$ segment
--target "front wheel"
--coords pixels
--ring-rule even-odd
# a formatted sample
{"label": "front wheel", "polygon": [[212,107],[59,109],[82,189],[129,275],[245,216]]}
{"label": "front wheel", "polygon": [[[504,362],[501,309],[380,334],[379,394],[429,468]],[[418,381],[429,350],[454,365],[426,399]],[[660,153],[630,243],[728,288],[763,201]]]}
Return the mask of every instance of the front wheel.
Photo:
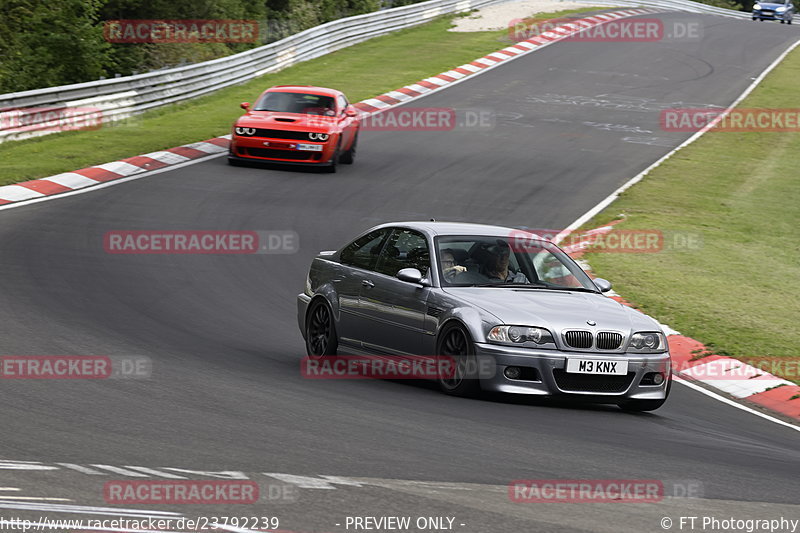
{"label": "front wheel", "polygon": [[320,357],[337,354],[338,339],[336,334],[332,311],[327,302],[322,299],[316,299],[312,304],[307,315],[306,322],[306,342],[307,354],[311,357]]}
{"label": "front wheel", "polygon": [[341,137],[331,158],[329,165],[324,168],[326,173],[337,173],[337,163],[339,162],[341,155],[340,148],[341,150]]}
{"label": "front wheel", "polygon": [[478,378],[477,366],[474,345],[465,329],[458,324],[447,328],[443,331],[437,344],[439,356],[444,356],[454,361],[454,369],[445,376],[439,376],[438,381],[440,389],[446,394],[463,397],[473,397],[478,395],[481,390]]}
{"label": "front wheel", "polygon": [[341,155],[340,162],[343,164],[353,164],[355,159],[356,154],[356,150],[358,139],[358,132],[356,132],[352,142],[350,148]]}

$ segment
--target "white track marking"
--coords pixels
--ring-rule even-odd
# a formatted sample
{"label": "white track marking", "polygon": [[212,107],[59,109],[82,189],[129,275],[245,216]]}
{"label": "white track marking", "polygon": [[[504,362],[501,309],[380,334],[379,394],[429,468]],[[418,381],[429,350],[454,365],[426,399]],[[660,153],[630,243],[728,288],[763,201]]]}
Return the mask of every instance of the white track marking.
{"label": "white track marking", "polygon": [[118,161],[96,165],[90,168],[101,168],[110,172],[116,173],[121,175],[126,176],[146,171],[146,169],[126,162]]}
{"label": "white track marking", "polygon": [[423,80],[436,85],[443,86],[448,86],[453,83],[442,79],[437,77],[431,77]]}
{"label": "white track marking", "polygon": [[[474,73],[475,73],[481,70],[481,68],[471,64],[466,64],[455,67],[457,68],[463,69]],[[408,87],[411,88],[411,86]]]}
{"label": "white track marking", "polygon": [[60,501],[64,502],[73,501],[67,498],[49,497],[42,497],[20,496],[14,496],[0,495],[0,503],[7,501],[14,501],[12,502],[21,501]]}
{"label": "white track marking", "polygon": [[392,104],[379,100],[375,98],[372,98],[359,102],[374,107],[381,109],[391,107]]}
{"label": "white track marking", "polygon": [[0,460],[0,470],[58,470],[58,467],[47,465],[37,461],[26,461],[4,460]]}
{"label": "white track marking", "polygon": [[[662,157],[643,171],[635,176],[596,205],[558,234],[553,240],[557,243],[564,239],[570,233],[583,225],[618,198],[620,194],[640,181],[651,171],[659,166],[677,152],[702,136],[709,129],[705,129],[697,132],[688,139]],[[722,402],[781,425],[800,431],[800,426],[786,422],[719,395],[685,380],[674,380],[679,383],[698,391]],[[724,117],[753,91],[774,68],[793,50],[800,44],[800,39],[790,46],[763,71],[734,102],[721,113],[719,117]]]}
{"label": "white track marking", "polygon": [[[553,242],[559,242],[571,232],[586,223],[618,198],[620,194],[643,179],[648,173],[659,166],[681,149],[692,143],[708,130],[701,130],[696,133],[624,184],[605,198],[557,235]],[[724,117],[755,89],[761,82],[786,56],[800,44],[800,39],[790,46],[764,70],[742,94],[728,107],[718,117]]]}
{"label": "white track marking", "polygon": [[131,477],[150,477],[143,473],[125,469],[120,467],[98,464],[93,464],[89,466],[109,471],[117,474],[126,476]]}
{"label": "white track marking", "polygon": [[[486,67],[490,67],[495,66],[498,62],[495,60],[491,60],[484,57],[480,57],[482,58],[475,59],[472,63],[477,63],[485,65]],[[481,73],[487,69],[481,69]]]}
{"label": "white track marking", "polygon": [[[100,507],[59,504],[12,502],[4,502],[0,499],[0,508],[23,510],[55,512],[102,515],[137,517],[143,518],[148,517],[159,517],[163,518],[176,517],[181,517],[183,514],[167,511],[158,511],[138,509],[131,509],[111,507]],[[8,521],[1,521],[4,523]]]}
{"label": "white track marking", "polygon": [[446,76],[451,77],[455,79],[459,79],[464,77],[468,75],[461,73],[454,70],[450,70],[439,74]]}
{"label": "white track marking", "polygon": [[126,464],[125,469],[131,469],[152,475],[172,479],[187,479],[186,477],[169,473],[163,472],[153,469],[147,467],[133,466],[127,466]]}
{"label": "white track marking", "polygon": [[401,92],[395,91],[390,91],[384,94],[399,101],[403,101],[408,99],[412,97],[411,96]]}
{"label": "white track marking", "polygon": [[726,404],[755,415],[775,423],[792,429],[796,431],[800,431],[800,426],[795,425],[766,414],[751,408],[740,403],[729,399],[698,385],[686,380],[676,380],[673,382],[682,384],[690,388]]}
{"label": "white track marking", "polygon": [[[430,90],[429,89],[415,83],[405,86],[405,88],[412,90],[416,92],[423,93],[424,93]],[[481,70],[477,67],[472,66],[477,70]]]}
{"label": "white track marking", "polygon": [[0,186],[0,199],[10,201],[20,201],[38,198],[45,196],[44,194],[19,185],[7,185],[5,186]]}
{"label": "white track marking", "polygon": [[[92,526],[74,525],[69,525],[69,529],[92,531],[131,533],[182,533],[180,532],[171,532],[167,530],[144,530],[121,528],[109,528],[111,527],[100,528]],[[35,530],[37,526],[44,531],[48,531],[47,528],[52,527],[53,522],[57,522],[57,518],[49,522],[37,522],[31,521],[26,523]],[[0,520],[0,525],[6,525],[13,526],[8,529],[18,528],[19,524],[4,520]]]}
{"label": "white track marking", "polygon": [[88,186],[95,185],[101,182],[98,181],[73,172],[68,172],[44,178],[41,179],[52,182],[71,189],[77,189]]}
{"label": "white track marking", "polygon": [[106,473],[95,470],[84,466],[71,463],[54,463],[60,466],[86,474],[91,475],[107,475]]}
{"label": "white track marking", "polygon": [[167,151],[158,151],[149,153],[145,154],[142,154],[142,156],[162,162],[170,165],[192,161],[194,161],[185,156],[177,154]]}
{"label": "white track marking", "polygon": [[210,471],[194,470],[178,468],[163,467],[163,469],[200,476],[212,477],[220,479],[233,480],[248,480],[249,478],[246,474],[240,471]]}
{"label": "white track marking", "polygon": [[185,147],[193,149],[204,152],[208,154],[212,154],[226,151],[227,148],[208,142],[203,141],[184,145]]}
{"label": "white track marking", "polygon": [[335,489],[334,484],[361,487],[363,484],[344,477],[332,476],[327,476],[314,477],[277,473],[264,473],[264,475],[278,479],[285,482],[294,484],[301,488],[316,489]]}

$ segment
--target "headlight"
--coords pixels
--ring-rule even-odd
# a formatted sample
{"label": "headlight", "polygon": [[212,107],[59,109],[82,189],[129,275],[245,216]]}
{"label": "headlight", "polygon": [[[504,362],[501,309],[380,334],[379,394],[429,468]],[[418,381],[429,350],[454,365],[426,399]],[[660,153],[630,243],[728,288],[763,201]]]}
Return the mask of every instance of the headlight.
{"label": "headlight", "polygon": [[632,335],[628,345],[627,352],[632,353],[661,353],[667,351],[667,343],[662,332],[638,332]]}
{"label": "headlight", "polygon": [[762,9],[760,5],[761,4],[756,3],[755,5],[754,3],[753,9],[756,10],[760,10]]}
{"label": "headlight", "polygon": [[777,9],[776,7],[776,12],[781,13],[785,11],[787,9],[784,7],[778,7]]}
{"label": "headlight", "polygon": [[496,326],[490,330],[487,336],[488,340],[500,343],[511,344],[522,344],[526,342],[532,342],[538,345],[554,344],[553,338],[548,330],[540,327],[520,326]]}
{"label": "headlight", "polygon": [[329,137],[329,135],[325,133],[318,133],[312,132],[310,133],[309,134],[309,139],[312,140],[326,141]]}
{"label": "headlight", "polygon": [[255,128],[240,127],[236,126],[238,127],[235,127],[235,132],[237,135],[246,136],[251,136],[255,134],[256,130]]}

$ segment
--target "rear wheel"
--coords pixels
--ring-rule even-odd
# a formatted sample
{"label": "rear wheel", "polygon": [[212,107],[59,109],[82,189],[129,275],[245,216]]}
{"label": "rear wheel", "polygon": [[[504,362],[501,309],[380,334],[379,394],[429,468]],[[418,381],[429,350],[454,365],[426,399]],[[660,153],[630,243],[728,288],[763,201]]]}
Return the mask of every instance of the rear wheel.
{"label": "rear wheel", "polygon": [[477,374],[477,361],[473,344],[468,334],[461,325],[453,325],[445,329],[441,335],[438,344],[438,354],[454,361],[455,365],[454,371],[446,376],[440,376],[438,380],[440,388],[443,392],[449,395],[465,397],[472,397],[478,395],[481,390]]}
{"label": "rear wheel", "polygon": [[338,340],[335,329],[332,311],[329,305],[324,299],[318,298],[312,302],[306,320],[306,342],[307,354],[311,357],[322,357],[330,355],[336,355],[338,344]]}

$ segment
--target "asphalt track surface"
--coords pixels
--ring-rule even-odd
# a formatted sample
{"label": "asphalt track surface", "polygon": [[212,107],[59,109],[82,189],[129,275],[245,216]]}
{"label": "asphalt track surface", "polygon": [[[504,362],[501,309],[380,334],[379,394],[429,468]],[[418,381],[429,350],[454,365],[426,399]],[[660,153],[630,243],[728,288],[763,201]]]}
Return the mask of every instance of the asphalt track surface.
{"label": "asphalt track surface", "polygon": [[[612,407],[574,407],[506,397],[475,400],[448,398],[426,383],[302,379],[297,361],[305,353],[295,318],[295,295],[301,291],[308,265],[318,250],[337,248],[364,227],[391,220],[436,218],[544,228],[564,227],[690,134],[659,131],[659,109],[729,104],[799,35],[790,27],[697,15],[704,37],[696,42],[616,43],[558,43],[408,105],[489,109],[498,116],[493,129],[444,132],[374,132],[362,134],[357,163],[331,176],[303,171],[229,167],[221,157],[109,188],[0,212],[0,352],[9,355],[148,355],[155,364],[149,380],[60,381],[4,380],[0,385],[0,458],[30,461],[240,471],[261,483],[276,481],[263,473],[359,478],[361,483],[326,489],[303,489],[294,503],[241,506],[128,506],[202,515],[280,516],[282,531],[345,531],[345,515],[454,516],[457,531],[660,531],[661,516],[716,514],[741,518],[800,518],[800,455],[797,432],[733,408],[682,386],[675,386],[669,402],[654,414],[631,415]],[[105,231],[131,229],[292,230],[300,235],[300,252],[289,255],[109,255],[102,246]],[[510,504],[505,487],[513,479],[606,479],[694,480],[702,486],[702,498],[669,498],[660,504]],[[0,494],[0,516],[41,516],[44,512],[13,510],[4,495],[67,498],[70,505],[103,505],[102,482],[126,477],[91,475],[62,467],[57,470],[3,470],[0,485],[22,490]],[[664,14],[663,20],[688,19],[686,14]]]}

